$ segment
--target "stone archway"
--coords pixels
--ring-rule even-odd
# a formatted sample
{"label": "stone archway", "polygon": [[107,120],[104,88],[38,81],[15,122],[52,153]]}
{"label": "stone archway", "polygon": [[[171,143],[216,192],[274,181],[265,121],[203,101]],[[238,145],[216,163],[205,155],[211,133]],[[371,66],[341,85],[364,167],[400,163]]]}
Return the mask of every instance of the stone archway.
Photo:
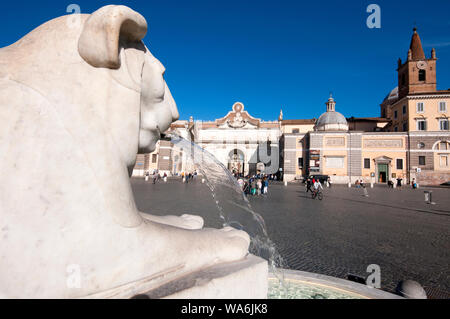
{"label": "stone archway", "polygon": [[232,174],[245,174],[245,158],[244,153],[240,150],[236,148],[232,150],[231,150],[228,155],[228,168]]}

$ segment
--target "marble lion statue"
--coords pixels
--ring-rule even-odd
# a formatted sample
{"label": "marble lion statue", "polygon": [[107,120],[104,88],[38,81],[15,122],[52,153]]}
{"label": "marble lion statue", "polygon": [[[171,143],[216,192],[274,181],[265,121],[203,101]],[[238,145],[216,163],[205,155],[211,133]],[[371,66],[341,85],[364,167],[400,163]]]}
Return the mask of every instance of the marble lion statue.
{"label": "marble lion statue", "polygon": [[142,42],[147,30],[146,19],[126,6],[104,6],[91,14],[79,14],[80,25],[73,25],[73,14],[47,21],[15,43],[0,50],[0,298],[29,298],[130,297],[182,276],[215,264],[243,259],[248,253],[249,237],[246,233],[232,228],[214,229],[203,228],[203,219],[188,215],[159,217],[141,213],[137,210],[131,189],[129,175],[138,151],[152,152],[160,136],[178,116],[178,110],[163,77],[165,69]]}

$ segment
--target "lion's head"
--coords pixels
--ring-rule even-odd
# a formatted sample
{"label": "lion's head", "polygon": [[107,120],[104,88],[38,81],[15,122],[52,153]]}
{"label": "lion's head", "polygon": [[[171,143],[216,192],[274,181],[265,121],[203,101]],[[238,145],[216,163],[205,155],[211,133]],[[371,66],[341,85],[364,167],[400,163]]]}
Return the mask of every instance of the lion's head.
{"label": "lion's head", "polygon": [[[153,151],[161,133],[167,130],[172,122],[178,118],[178,110],[164,79],[164,68],[141,41],[147,32],[147,22],[140,14],[125,6],[108,5],[90,14],[64,16],[46,22],[9,47],[0,48],[0,118],[5,119],[0,126],[0,136],[8,137],[0,140],[0,151],[8,153],[7,160],[2,161],[0,167],[4,196],[13,203],[14,196],[4,195],[8,192],[20,194],[16,191],[21,183],[32,185],[26,196],[40,200],[42,190],[52,195],[60,192],[64,195],[51,203],[63,202],[65,207],[76,207],[80,205],[70,194],[82,190],[92,197],[96,194],[99,203],[103,203],[119,224],[129,226],[139,225],[141,218],[137,215],[129,180],[129,170],[135,165],[136,153]],[[66,184],[64,174],[72,176],[71,183]],[[15,158],[21,158],[21,165],[17,167]],[[95,189],[87,190],[86,185],[95,185]],[[78,18],[78,23],[70,23],[73,17]],[[81,208],[87,211],[93,208]]]}
{"label": "lion's head", "polygon": [[[108,68],[114,70],[125,69],[124,72],[117,72],[111,73],[116,80],[124,85],[140,92],[140,115],[139,148],[140,152],[151,152],[155,149],[155,145],[159,138],[161,133],[167,130],[172,122],[178,119],[179,115],[175,102],[164,79],[165,67],[150,52],[141,40],[145,36],[147,29],[147,24],[144,18],[138,13],[125,6],[108,5],[91,14],[84,24],[78,43],[78,50],[81,57],[92,66],[98,68]],[[124,77],[126,71],[129,75]]]}

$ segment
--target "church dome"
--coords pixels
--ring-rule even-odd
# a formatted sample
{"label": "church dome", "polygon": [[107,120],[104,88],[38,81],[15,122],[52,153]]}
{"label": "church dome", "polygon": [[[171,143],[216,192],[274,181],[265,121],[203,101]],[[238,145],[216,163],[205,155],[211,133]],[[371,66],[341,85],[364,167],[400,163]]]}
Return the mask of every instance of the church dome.
{"label": "church dome", "polygon": [[382,103],[383,104],[393,104],[396,100],[397,102],[398,96],[398,86],[397,86],[386,96]]}
{"label": "church dome", "polygon": [[341,113],[333,111],[329,111],[331,112],[326,112],[322,114],[319,118],[316,123],[316,130],[320,131],[331,130],[342,130],[347,131],[348,129],[348,124],[345,117],[344,117]]}
{"label": "church dome", "polygon": [[340,113],[335,111],[335,102],[331,95],[327,103],[326,102],[327,107],[327,111],[320,116],[315,125],[315,130],[318,131],[348,131],[348,124],[346,118]]}

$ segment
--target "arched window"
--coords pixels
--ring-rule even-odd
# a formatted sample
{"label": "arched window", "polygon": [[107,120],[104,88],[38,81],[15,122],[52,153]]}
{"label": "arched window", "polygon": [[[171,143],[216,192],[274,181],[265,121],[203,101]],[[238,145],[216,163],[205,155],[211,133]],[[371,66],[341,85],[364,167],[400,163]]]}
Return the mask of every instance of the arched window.
{"label": "arched window", "polygon": [[426,81],[426,71],[421,69],[420,71],[419,69],[419,81]]}
{"label": "arched window", "polygon": [[438,169],[443,169],[448,170],[450,167],[450,163],[449,159],[450,155],[449,150],[450,152],[450,142],[445,140],[435,142],[432,148],[434,150],[435,162],[435,167]]}
{"label": "arched window", "polygon": [[446,141],[441,141],[435,145],[435,149],[438,149],[440,151],[445,151],[450,150],[450,143],[449,143]]}

